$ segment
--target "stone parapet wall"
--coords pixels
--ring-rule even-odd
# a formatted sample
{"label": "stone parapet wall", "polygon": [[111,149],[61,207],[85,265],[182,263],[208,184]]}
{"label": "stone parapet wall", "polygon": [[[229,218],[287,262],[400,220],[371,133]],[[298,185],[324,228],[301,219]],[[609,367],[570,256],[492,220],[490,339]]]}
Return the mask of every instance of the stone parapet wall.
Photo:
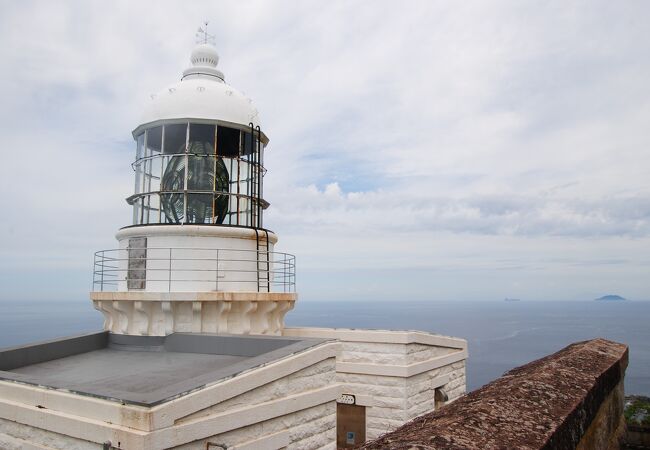
{"label": "stone parapet wall", "polygon": [[556,353],[508,372],[504,376],[440,409],[421,416],[399,428],[363,446],[364,449],[409,449],[413,448],[442,449],[580,449],[601,450],[618,449],[625,432],[623,410],[625,369],[628,363],[628,350],[626,345],[601,339],[596,339],[571,345]]}

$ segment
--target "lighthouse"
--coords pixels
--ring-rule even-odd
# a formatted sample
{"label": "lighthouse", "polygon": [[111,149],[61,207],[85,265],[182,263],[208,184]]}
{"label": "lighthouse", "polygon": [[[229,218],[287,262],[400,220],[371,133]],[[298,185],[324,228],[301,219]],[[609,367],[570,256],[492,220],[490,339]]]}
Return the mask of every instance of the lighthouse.
{"label": "lighthouse", "polygon": [[133,132],[136,150],[132,167],[134,175],[134,191],[126,200],[132,209],[132,221],[117,232],[118,248],[98,251],[95,255],[92,300],[96,309],[104,313],[106,329],[114,333],[163,336],[175,332],[212,332],[246,334],[281,334],[285,314],[295,303],[295,256],[273,251],[278,237],[264,226],[264,213],[270,204],[264,199],[264,155],[269,139],[262,127],[259,114],[251,100],[226,82],[223,72],[218,69],[219,55],[207,37],[192,50],[189,66],[178,81],[149,98],[141,118]]}
{"label": "lighthouse", "polygon": [[204,29],[203,38],[192,50],[189,67],[182,72],[180,80],[148,98],[142,117],[134,129],[133,191],[125,195],[133,219],[116,232],[117,247],[95,252],[91,301],[104,317],[103,331],[0,350],[0,448],[151,450],[166,449],[291,450],[353,448],[465,394],[466,340],[417,331],[298,327],[284,327],[284,316],[296,304],[296,257],[274,250],[279,237],[265,226],[263,215],[270,206],[264,195],[264,154],[270,142],[253,102],[226,82],[216,50]]}

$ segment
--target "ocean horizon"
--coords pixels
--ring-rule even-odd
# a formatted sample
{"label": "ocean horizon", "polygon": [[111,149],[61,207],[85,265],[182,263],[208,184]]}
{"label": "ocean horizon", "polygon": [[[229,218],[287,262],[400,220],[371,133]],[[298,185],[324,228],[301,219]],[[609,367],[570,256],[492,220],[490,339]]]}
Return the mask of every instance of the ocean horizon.
{"label": "ocean horizon", "polygon": [[[508,370],[557,351],[571,343],[600,337],[627,344],[630,349],[630,361],[625,380],[625,394],[650,395],[650,301],[603,302],[591,301],[410,301],[394,302],[342,301],[299,301],[293,311],[287,313],[286,326],[293,327],[299,326],[409,330],[417,330],[464,338],[468,341],[469,356],[467,362],[467,389],[473,390],[500,376]],[[0,301],[0,348],[36,342],[44,340],[102,330],[103,319],[100,313],[94,310],[90,301]]]}

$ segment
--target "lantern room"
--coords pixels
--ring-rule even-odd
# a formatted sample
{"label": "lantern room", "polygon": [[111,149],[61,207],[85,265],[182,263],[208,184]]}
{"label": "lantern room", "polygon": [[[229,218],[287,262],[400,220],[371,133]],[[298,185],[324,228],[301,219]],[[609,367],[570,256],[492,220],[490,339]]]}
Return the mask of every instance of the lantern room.
{"label": "lantern room", "polygon": [[263,198],[264,152],[268,139],[261,130],[257,111],[247,97],[225,83],[223,73],[216,68],[219,59],[214,47],[206,43],[196,46],[191,57],[192,66],[184,71],[181,81],[152,96],[145,110],[139,126],[132,132],[136,142],[136,157],[133,166],[135,177],[134,193],[127,200],[133,208],[133,225],[166,224],[192,224],[229,225],[263,228],[262,213],[269,205]]}

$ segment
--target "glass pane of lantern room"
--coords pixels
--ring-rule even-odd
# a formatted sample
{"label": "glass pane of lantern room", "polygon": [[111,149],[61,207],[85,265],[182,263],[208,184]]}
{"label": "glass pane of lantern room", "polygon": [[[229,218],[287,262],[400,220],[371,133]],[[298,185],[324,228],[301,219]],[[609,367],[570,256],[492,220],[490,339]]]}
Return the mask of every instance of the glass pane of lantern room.
{"label": "glass pane of lantern room", "polygon": [[186,155],[177,155],[179,156],[162,157],[169,160],[165,166],[161,182],[161,189],[162,193],[160,199],[164,218],[163,223],[178,223],[182,222],[184,215],[184,199],[185,175]]}
{"label": "glass pane of lantern room", "polygon": [[149,192],[154,192],[160,190],[161,170],[161,157],[157,156],[152,158],[148,168],[151,175],[149,182]]}
{"label": "glass pane of lantern room", "polygon": [[189,148],[188,153],[200,154],[204,154],[206,155],[215,153],[215,125],[211,124],[200,124],[190,123]]}
{"label": "glass pane of lantern room", "polygon": [[149,224],[150,222],[150,205],[151,195],[147,195],[143,197],[142,198],[142,205],[143,209],[142,220],[142,224]]}
{"label": "glass pane of lantern room", "polygon": [[137,194],[141,192],[142,176],[143,169],[142,165],[142,161],[139,161],[143,158],[144,150],[144,133],[141,133],[136,139],[137,146],[136,153],[136,160],[134,164],[135,176],[135,187],[134,192]]}
{"label": "glass pane of lantern room", "polygon": [[147,156],[149,156],[161,152],[162,144],[162,126],[157,126],[147,130]]}
{"label": "glass pane of lantern room", "polygon": [[234,158],[239,156],[239,148],[240,130],[227,127],[219,126],[217,132],[217,155],[225,157]]}
{"label": "glass pane of lantern room", "polygon": [[238,224],[244,226],[250,226],[250,209],[249,205],[250,203],[247,197],[240,198],[239,211],[240,209],[239,216],[239,220]]}
{"label": "glass pane of lantern room", "polygon": [[143,157],[144,147],[144,133],[140,133],[136,138],[137,147],[136,150],[136,161],[142,158]]}
{"label": "glass pane of lantern room", "polygon": [[200,224],[212,222],[213,210],[213,194],[202,194],[192,193],[188,194],[187,213],[187,223],[196,223]]}
{"label": "glass pane of lantern room", "polygon": [[144,191],[149,192],[156,191],[160,188],[161,165],[159,156],[162,148],[162,127],[158,126],[147,130],[147,155],[149,159],[146,164],[143,165],[146,169],[148,175],[147,184]]}
{"label": "glass pane of lantern room", "polygon": [[213,189],[216,177],[220,177],[221,167],[223,164],[219,158],[217,166],[215,169],[215,156],[199,156],[189,155],[187,162],[188,167],[187,184],[189,190],[196,191],[212,191]]}
{"label": "glass pane of lantern room", "polygon": [[184,219],[184,193],[164,193],[160,195],[160,199],[162,210],[162,222],[164,223],[175,224],[182,223]]}
{"label": "glass pane of lantern room", "polygon": [[228,208],[229,200],[231,196],[226,193],[221,194],[215,194],[213,200],[214,204],[213,215],[213,223],[218,224],[230,224],[229,218],[230,214]]}
{"label": "glass pane of lantern room", "polygon": [[136,225],[140,224],[140,217],[141,213],[140,206],[141,199],[135,199],[133,203],[133,224]]}
{"label": "glass pane of lantern room", "polygon": [[247,132],[242,132],[242,155],[251,155],[254,151],[254,141],[252,137],[253,136],[251,133]]}
{"label": "glass pane of lantern room", "polygon": [[159,195],[156,193],[149,196],[149,219],[148,223],[159,223],[160,219],[160,202]]}
{"label": "glass pane of lantern room", "polygon": [[165,125],[164,136],[164,147],[163,149],[165,154],[174,154],[185,153],[187,127],[187,123],[177,124]]}

